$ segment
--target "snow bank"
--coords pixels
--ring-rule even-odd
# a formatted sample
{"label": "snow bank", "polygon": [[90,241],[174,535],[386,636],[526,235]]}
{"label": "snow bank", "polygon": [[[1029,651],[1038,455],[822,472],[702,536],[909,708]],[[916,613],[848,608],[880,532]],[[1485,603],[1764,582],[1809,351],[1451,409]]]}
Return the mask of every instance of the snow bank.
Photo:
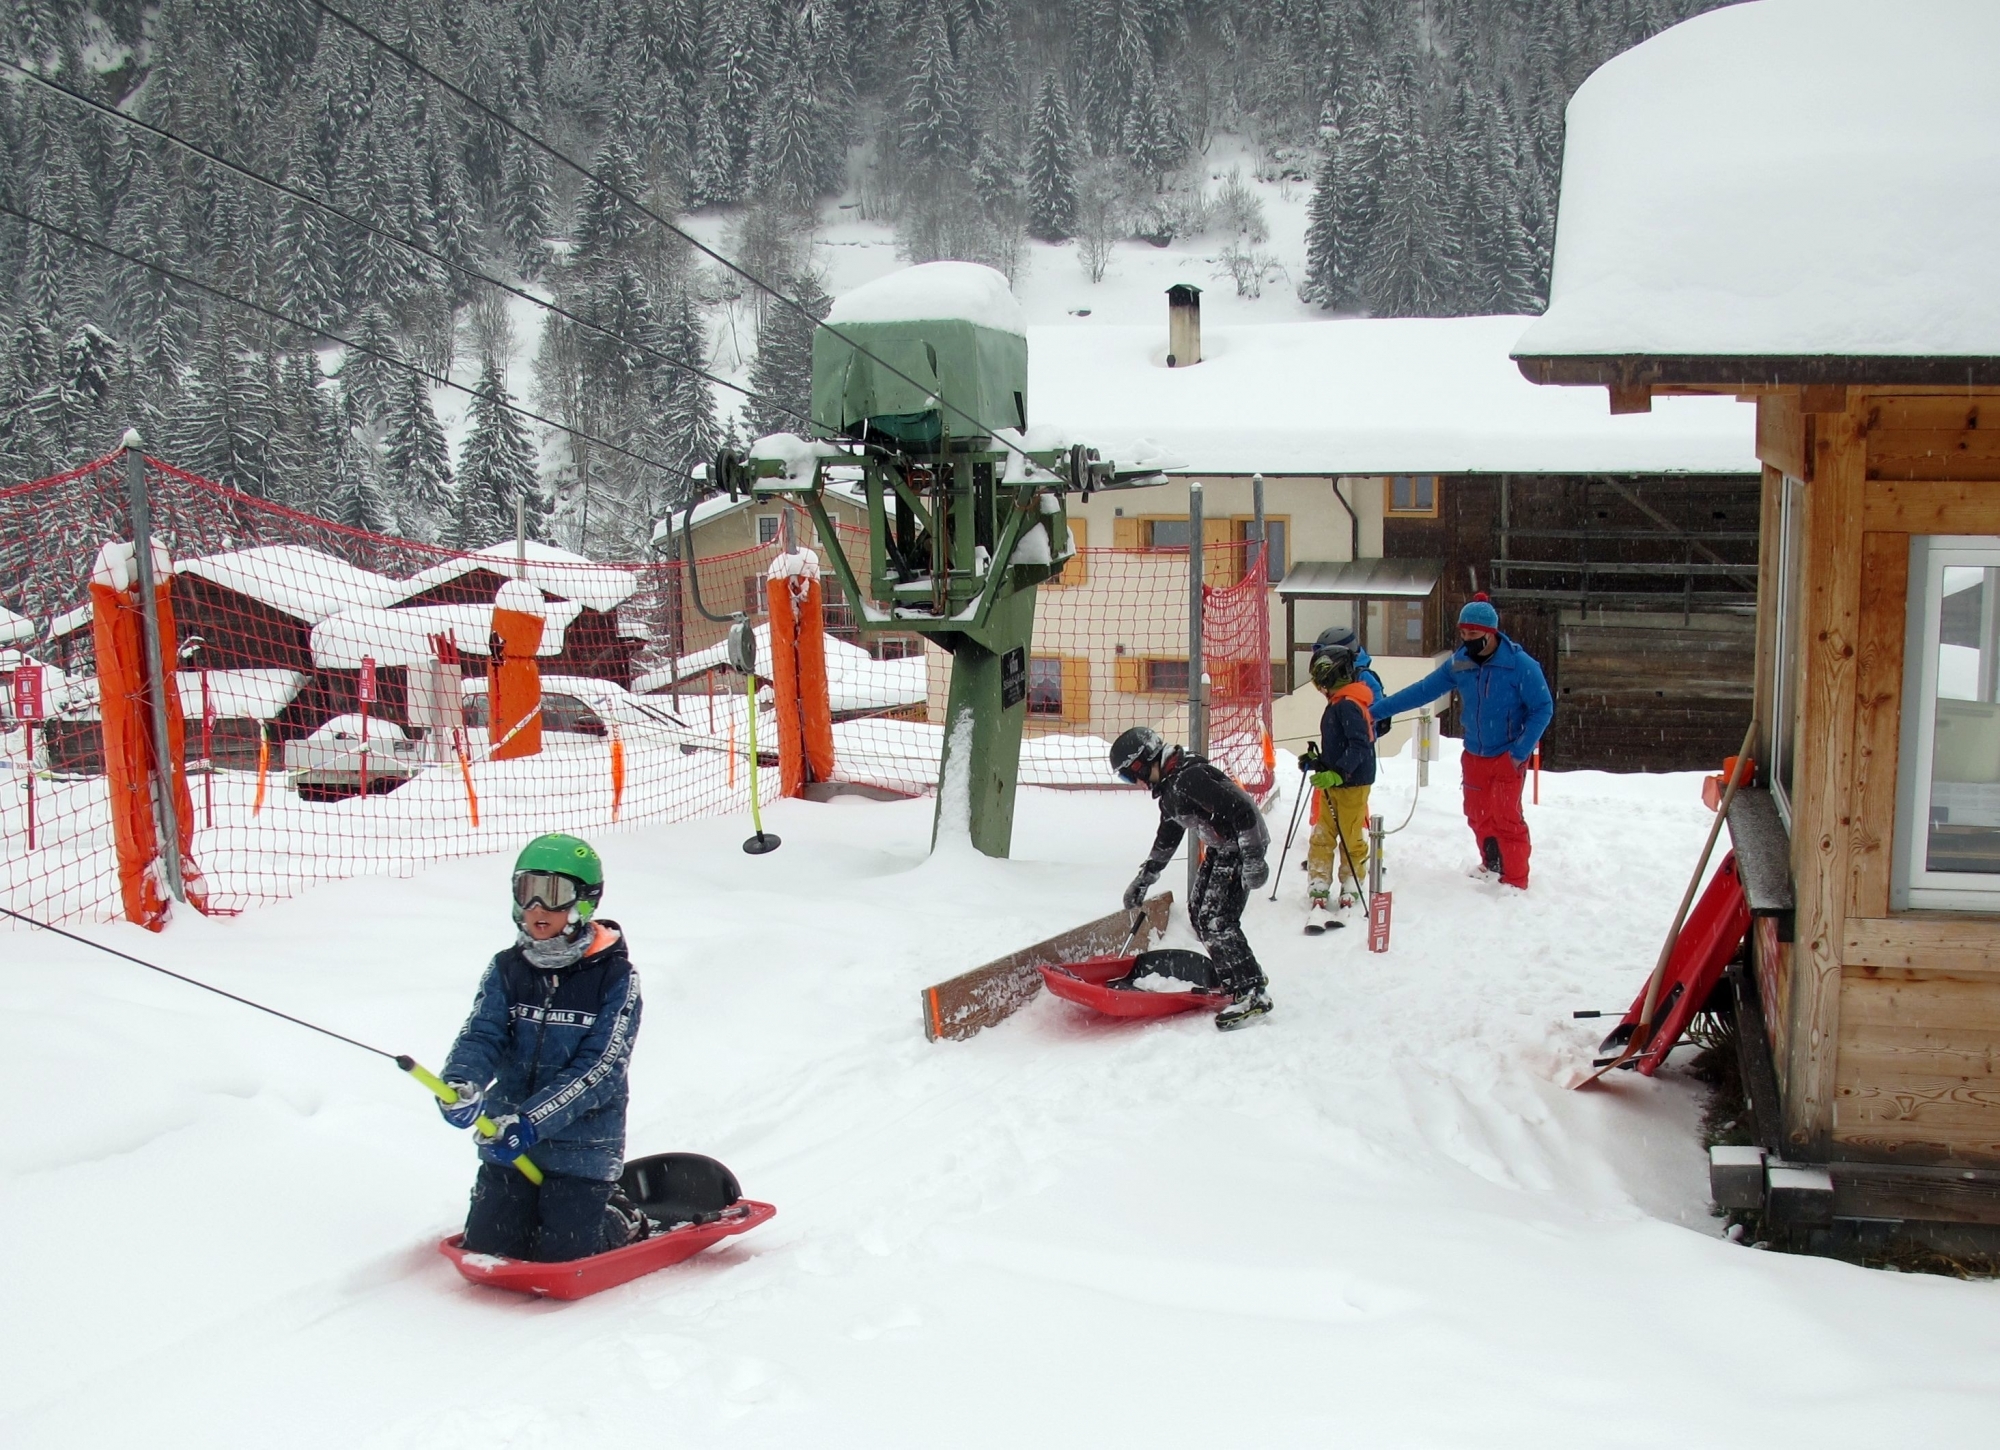
{"label": "snow bank", "polygon": [[[1046,996],[969,1043],[925,1043],[916,1011],[921,987],[1113,909],[1158,820],[1144,792],[1020,792],[1013,859],[929,858],[933,802],[774,802],[765,813],[782,851],[744,856],[745,816],[602,836],[607,913],[624,927],[647,999],[632,1066],[630,1150],[712,1153],[781,1212],[771,1225],[677,1267],[575,1305],[525,1302],[461,1283],[434,1245],[462,1221],[475,1161],[419,1088],[386,1062],[44,933],[15,933],[0,980],[0,1055],[11,1075],[0,1211],[9,1305],[0,1336],[13,1387],[0,1418],[10,1450],[125,1444],[209,1450],[462,1450],[582,1444],[1002,1450],[1095,1446],[1529,1450],[1588,1445],[1869,1447],[1983,1444],[2000,1394],[2000,1285],[1869,1271],[1725,1243],[1707,1209],[1697,1086],[1681,1068],[1579,1094],[1562,1088],[1604,1027],[1569,1010],[1622,1005],[1650,966],[1708,822],[1693,776],[1544,775],[1532,892],[1512,898],[1460,874],[1471,853],[1448,754],[1389,855],[1396,910],[1392,951],[1370,956],[1359,930],[1300,936],[1302,872],[1279,870],[1280,901],[1251,900],[1245,927],[1271,978],[1276,1012],[1246,1032],[1222,1036],[1200,1018],[1136,1027],[1095,1021]],[[439,1067],[491,953],[512,941],[507,869],[534,816],[506,815],[500,766],[480,768],[489,854],[320,888],[288,903],[217,920],[182,914],[158,937],[126,925],[83,928],[93,938]],[[1401,820],[1413,767],[1385,761],[1374,808]],[[1692,1400],[1649,1415],[1665,1386],[1695,1386]],[[1779,1372],[1741,1345],[1792,1345]],[[1193,946],[1178,908],[1167,944]]]}
{"label": "snow bank", "polygon": [[1529,319],[1505,316],[1450,319],[1369,319],[1209,328],[1200,365],[1167,369],[1164,327],[1100,326],[1085,322],[1030,328],[1030,393],[1038,412],[1126,467],[1184,466],[1197,473],[1387,474],[1409,472],[1756,472],[1753,406],[1724,398],[1663,398],[1645,415],[1608,416],[1600,394],[1534,386],[1524,379],[1509,354]]}
{"label": "snow bank", "polygon": [[[863,648],[829,635],[825,640],[830,707],[835,713],[888,709],[925,702],[927,696],[927,668],[923,654],[892,660],[876,660]],[[726,641],[679,658],[678,678],[684,681],[727,665]],[[669,670],[655,670],[634,678],[633,693],[644,694],[667,690],[675,676]],[[758,661],[767,661],[772,657],[769,622],[754,625]],[[932,748],[929,759],[934,763],[938,753]]]}
{"label": "snow bank", "polygon": [[1569,104],[1550,308],[1518,342],[1521,354],[2000,355],[2000,290],[1993,286],[2000,234],[2000,9],[1986,0],[1757,0],[1700,14],[1608,62],[1584,83]]}
{"label": "snow bank", "polygon": [[[571,551],[529,540],[525,546],[525,580],[553,597],[607,613],[635,593],[638,581],[632,570],[597,563]],[[479,569],[491,570],[509,579],[517,578],[516,542],[506,540],[443,562],[413,576],[402,587],[397,599],[409,599]]]}
{"label": "snow bank", "polygon": [[[404,666],[434,659],[433,635],[448,634],[461,652],[485,657],[491,645],[493,607],[489,604],[462,604],[351,610],[327,619],[313,629],[311,639],[315,666],[324,669],[356,669],[364,657],[373,658],[378,666]],[[543,601],[538,611],[546,621],[537,655],[544,657],[561,653],[567,628],[584,607],[577,601]]]}
{"label": "snow bank", "polygon": [[403,596],[406,584],[382,574],[356,567],[335,556],[309,547],[287,544],[251,547],[181,561],[180,571],[243,594],[278,611],[313,625],[346,609],[382,607]]}
{"label": "snow bank", "polygon": [[1026,335],[1025,316],[1003,273],[984,265],[959,261],[938,261],[913,266],[856,287],[835,299],[826,320],[833,324],[959,320],[1006,333]]}

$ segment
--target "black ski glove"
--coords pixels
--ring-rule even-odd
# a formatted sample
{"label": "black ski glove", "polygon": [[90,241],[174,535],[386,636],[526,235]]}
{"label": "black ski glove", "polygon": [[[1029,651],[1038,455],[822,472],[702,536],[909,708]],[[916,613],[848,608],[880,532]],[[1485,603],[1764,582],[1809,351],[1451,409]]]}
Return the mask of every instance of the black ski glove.
{"label": "black ski glove", "polygon": [[1264,857],[1260,855],[1245,858],[1241,870],[1241,879],[1245,887],[1255,892],[1269,881],[1269,867]]}
{"label": "black ski glove", "polygon": [[1147,892],[1159,878],[1164,868],[1164,864],[1148,858],[1126,890],[1122,900],[1123,908],[1128,911],[1138,911],[1143,907]]}
{"label": "black ski glove", "polygon": [[1298,757],[1298,765],[1302,772],[1307,774],[1316,773],[1320,768],[1321,756],[1317,744],[1308,744]]}

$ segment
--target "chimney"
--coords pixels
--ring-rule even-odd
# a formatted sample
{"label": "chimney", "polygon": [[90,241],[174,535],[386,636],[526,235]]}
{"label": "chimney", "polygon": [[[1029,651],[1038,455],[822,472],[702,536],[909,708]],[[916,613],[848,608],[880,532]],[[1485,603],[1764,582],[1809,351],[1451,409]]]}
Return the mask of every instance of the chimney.
{"label": "chimney", "polygon": [[1201,361],[1200,288],[1191,284],[1181,283],[1167,289],[1169,312],[1169,350],[1166,363],[1170,368],[1196,365]]}

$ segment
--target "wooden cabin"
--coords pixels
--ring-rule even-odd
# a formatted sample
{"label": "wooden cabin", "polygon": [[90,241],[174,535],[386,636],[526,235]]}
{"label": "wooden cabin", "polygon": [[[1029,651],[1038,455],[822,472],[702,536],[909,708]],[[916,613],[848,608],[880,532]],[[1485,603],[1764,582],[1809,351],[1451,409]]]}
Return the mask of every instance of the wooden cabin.
{"label": "wooden cabin", "polygon": [[[1728,818],[1754,916],[1749,971],[1733,1001],[1764,1164],[1754,1187],[1768,1221],[1839,1234],[1896,1233],[1943,1245],[2000,1246],[2000,293],[2000,93],[1989,67],[2000,46],[2000,11],[1977,5],[1866,9],[1765,0],[1697,16],[1605,65],[1572,100],[1550,310],[1517,345],[1519,368],[1536,383],[1607,387],[1613,413],[1644,412],[1659,395],[1717,392],[1755,400],[1763,493],[1754,698],[1756,781]],[[1718,1166],[1717,1201],[1732,1206]]]}

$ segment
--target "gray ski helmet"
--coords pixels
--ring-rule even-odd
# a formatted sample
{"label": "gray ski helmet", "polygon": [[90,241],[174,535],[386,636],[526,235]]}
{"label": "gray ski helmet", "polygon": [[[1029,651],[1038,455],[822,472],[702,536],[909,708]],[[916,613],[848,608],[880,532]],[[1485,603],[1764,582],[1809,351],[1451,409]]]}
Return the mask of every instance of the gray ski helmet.
{"label": "gray ski helmet", "polygon": [[1136,784],[1139,770],[1164,760],[1167,748],[1161,736],[1150,727],[1138,726],[1124,731],[1112,745],[1109,755],[1112,772],[1123,779]]}
{"label": "gray ski helmet", "polygon": [[1335,649],[1344,649],[1352,653],[1358,652],[1359,644],[1355,631],[1348,626],[1336,625],[1323,630],[1316,638],[1313,649],[1314,658]]}

